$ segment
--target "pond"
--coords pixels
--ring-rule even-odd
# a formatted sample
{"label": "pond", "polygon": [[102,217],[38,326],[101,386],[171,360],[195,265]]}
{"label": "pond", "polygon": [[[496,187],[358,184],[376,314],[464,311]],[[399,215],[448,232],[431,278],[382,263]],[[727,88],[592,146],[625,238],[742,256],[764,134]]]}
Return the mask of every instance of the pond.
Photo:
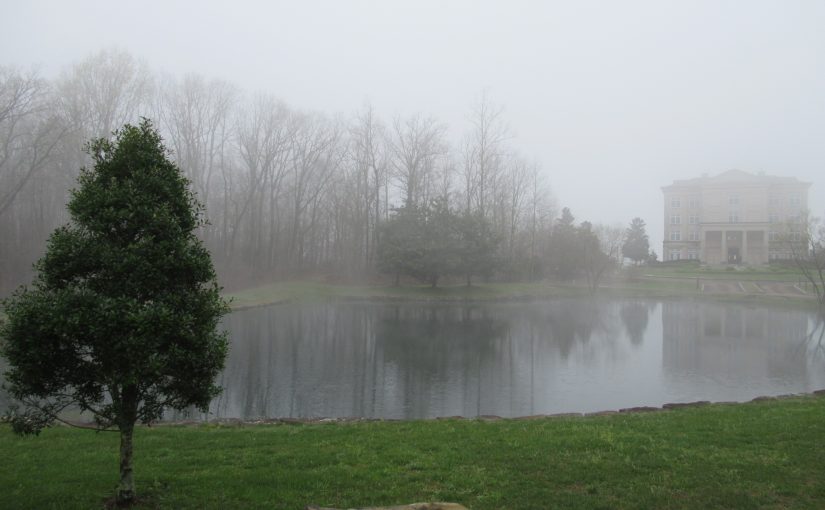
{"label": "pond", "polygon": [[[209,415],[196,412],[168,413],[168,419],[357,417],[399,419],[493,415],[508,417],[571,412],[587,412],[700,400],[745,401],[757,396],[807,392],[825,388],[825,324],[810,311],[683,300],[604,299],[568,298],[537,302],[467,304],[365,303],[290,304],[234,312],[223,320],[231,335],[231,350],[219,382],[225,391],[211,403]],[[0,410],[8,408],[7,396],[0,390]]]}
{"label": "pond", "polygon": [[440,304],[405,303],[401,304],[349,303],[283,305],[235,312],[224,320],[232,338],[231,352],[220,380],[225,392],[212,402],[208,418],[274,418],[359,417],[400,419],[492,415],[508,417],[569,412],[586,412],[699,400],[744,401],[758,396],[805,392],[825,388],[825,360],[821,338],[823,325],[813,312],[695,301],[607,300],[568,298],[528,303]]}

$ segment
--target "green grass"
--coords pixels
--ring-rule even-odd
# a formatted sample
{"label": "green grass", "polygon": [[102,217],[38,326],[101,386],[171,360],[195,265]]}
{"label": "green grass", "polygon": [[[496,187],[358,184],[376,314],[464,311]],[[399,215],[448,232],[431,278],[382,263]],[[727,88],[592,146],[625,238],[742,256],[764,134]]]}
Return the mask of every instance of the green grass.
{"label": "green grass", "polygon": [[[136,433],[135,472],[142,508],[243,508],[300,509],[311,503],[345,508],[441,500],[461,503],[472,509],[630,508],[825,508],[825,399],[812,396],[739,405],[717,405],[660,412],[589,417],[494,421],[454,420],[297,425],[140,427]],[[13,436],[8,426],[0,426],[0,506],[7,508],[100,508],[117,483],[117,435],[64,428],[47,429],[38,437],[20,438]]]}
{"label": "green grass", "polygon": [[508,283],[461,285],[443,285],[433,288],[427,285],[379,286],[337,285],[303,281],[301,282],[280,282],[227,294],[233,308],[245,308],[287,302],[303,302],[336,299],[387,300],[495,300],[549,297],[586,294],[586,289],[578,287],[557,285],[537,284]]}
{"label": "green grass", "polygon": [[797,281],[804,277],[798,269],[793,267],[777,265],[762,267],[746,267],[735,270],[717,266],[710,266],[702,267],[699,263],[681,262],[679,263],[670,263],[641,267],[632,269],[640,274],[662,277],[693,278],[699,277],[704,278],[742,280],[773,281]]}

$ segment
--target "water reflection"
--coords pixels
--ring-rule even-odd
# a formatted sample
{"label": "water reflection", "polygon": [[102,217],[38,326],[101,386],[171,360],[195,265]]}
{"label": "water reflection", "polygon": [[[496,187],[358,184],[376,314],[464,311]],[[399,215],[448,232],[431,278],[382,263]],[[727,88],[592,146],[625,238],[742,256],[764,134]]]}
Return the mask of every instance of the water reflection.
{"label": "water reflection", "polygon": [[707,398],[708,394],[718,395],[717,400],[742,400],[756,395],[815,390],[823,384],[823,359],[799,348],[817,329],[821,319],[805,311],[772,309],[708,303],[667,302],[662,305],[663,335],[663,366],[670,392],[680,399]]}
{"label": "water reflection", "polygon": [[629,299],[621,303],[619,312],[626,332],[630,340],[634,345],[638,345],[642,343],[648,324],[648,318],[652,309],[655,307],[653,302]]}
{"label": "water reflection", "polygon": [[[747,400],[755,396],[810,391],[825,387],[825,324],[808,312],[682,301],[598,300],[571,298],[544,302],[465,305],[425,305],[412,303],[389,305],[355,303],[288,305],[237,312],[226,318],[225,325],[231,332],[232,348],[220,381],[225,390],[211,405],[208,418],[313,417],[359,417],[414,418],[487,415],[516,416],[564,412],[583,412],[693,400]],[[168,418],[183,419],[187,414],[171,413]]]}

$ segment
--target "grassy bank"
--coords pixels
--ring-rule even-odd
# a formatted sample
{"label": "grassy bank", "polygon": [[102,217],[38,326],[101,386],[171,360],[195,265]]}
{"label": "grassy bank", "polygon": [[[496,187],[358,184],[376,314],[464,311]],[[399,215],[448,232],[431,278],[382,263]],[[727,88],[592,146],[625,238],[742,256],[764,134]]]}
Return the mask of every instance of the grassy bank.
{"label": "grassy bank", "polygon": [[[312,282],[281,282],[226,294],[234,310],[290,302],[314,302],[339,299],[390,301],[396,300],[419,301],[494,301],[544,299],[567,296],[588,296],[590,291],[585,286],[539,283],[499,283],[466,285],[446,285],[433,288],[427,285],[378,286],[337,285]],[[812,306],[811,300],[801,296],[797,298],[740,294],[722,295],[701,294],[694,280],[671,278],[647,278],[641,277],[633,280],[618,279],[599,288],[597,296],[656,298],[687,297],[774,305]]]}
{"label": "grassy bank", "polygon": [[[585,417],[495,421],[453,420],[304,425],[210,426],[165,426],[139,429],[136,434],[136,478],[145,508],[243,508],[302,509],[308,502],[345,508],[384,504],[438,500],[455,501],[474,509],[626,508],[825,508],[825,398],[814,396],[737,405],[717,405],[660,412]],[[1,506],[9,508],[98,508],[116,486],[118,435],[63,428],[48,429],[38,437],[14,438],[8,426],[0,426]]]}

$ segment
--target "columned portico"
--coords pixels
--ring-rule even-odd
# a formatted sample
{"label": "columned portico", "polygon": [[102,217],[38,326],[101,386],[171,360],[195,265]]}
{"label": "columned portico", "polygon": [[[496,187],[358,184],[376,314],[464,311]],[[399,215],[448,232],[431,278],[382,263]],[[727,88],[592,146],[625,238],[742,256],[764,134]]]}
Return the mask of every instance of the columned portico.
{"label": "columned portico", "polygon": [[767,229],[763,226],[743,226],[738,229],[721,228],[710,225],[703,225],[701,241],[701,260],[706,263],[713,264],[740,264],[755,265],[766,264],[768,260],[768,240]]}

